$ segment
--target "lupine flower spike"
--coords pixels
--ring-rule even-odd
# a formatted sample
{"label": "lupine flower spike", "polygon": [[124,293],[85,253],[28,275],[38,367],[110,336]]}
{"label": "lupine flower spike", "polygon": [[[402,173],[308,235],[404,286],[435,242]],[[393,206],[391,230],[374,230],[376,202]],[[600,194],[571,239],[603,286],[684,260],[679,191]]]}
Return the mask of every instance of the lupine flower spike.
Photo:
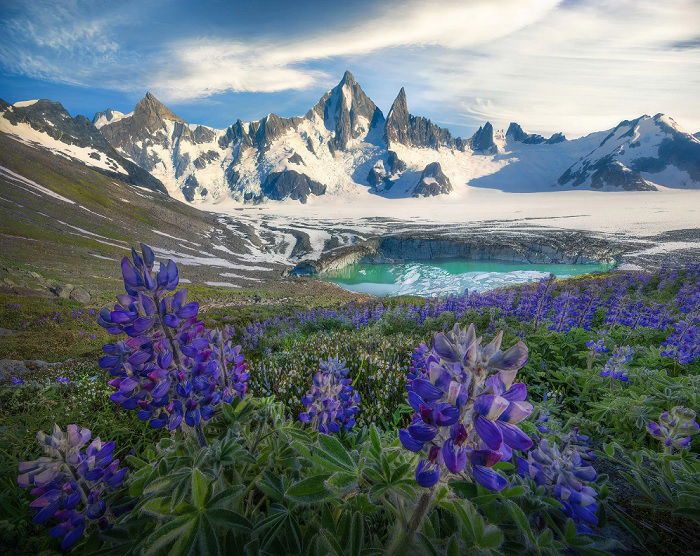
{"label": "lupine flower spike", "polygon": [[17,482],[20,487],[32,488],[31,494],[37,497],[29,506],[36,511],[33,522],[39,524],[52,520],[56,523],[50,531],[51,536],[62,539],[61,549],[68,549],[78,541],[88,526],[95,524],[102,530],[110,527],[115,513],[109,510],[104,495],[122,486],[127,469],[119,467],[119,460],[113,460],[114,442],[104,443],[97,438],[81,450],[90,440],[91,431],[69,424],[64,432],[55,424],[51,436],[39,431],[37,439],[47,455],[36,460],[20,463]]}
{"label": "lupine flower spike", "polygon": [[566,516],[573,519],[579,532],[591,533],[590,527],[597,525],[597,491],[590,485],[596,480],[597,474],[590,462],[593,458],[588,452],[586,436],[581,435],[576,430],[562,439],[561,445],[542,437],[536,448],[530,451],[526,459],[517,457],[518,471],[521,476],[533,479],[538,486],[544,486],[562,505],[562,510]]}
{"label": "lupine flower spike", "polygon": [[691,437],[700,431],[700,426],[696,420],[696,414],[693,410],[681,406],[677,406],[668,411],[663,412],[659,418],[659,422],[650,422],[647,426],[651,435],[662,443],[667,451],[671,452],[673,448],[680,449],[687,448],[690,444],[692,439]]}
{"label": "lupine flower spike", "polygon": [[343,428],[349,430],[354,426],[356,416],[359,411],[360,396],[351,385],[351,381],[348,377],[349,372],[344,362],[332,357],[325,361],[320,361],[319,366],[320,370],[314,374],[312,388],[302,398],[302,402],[308,410],[299,414],[299,420],[304,423],[309,423],[320,432],[326,434],[339,432]]}
{"label": "lupine flower spike", "polygon": [[532,412],[532,405],[526,401],[527,389],[524,383],[513,383],[517,372],[527,361],[528,349],[521,341],[505,351],[501,351],[502,331],[486,346],[476,335],[474,324],[465,329],[456,324],[450,332],[436,334],[430,352],[422,345],[416,352],[409,377],[408,401],[415,411],[411,425],[399,431],[399,438],[406,449],[426,455],[416,468],[416,480],[422,487],[431,487],[448,473],[465,475],[491,490],[502,490],[508,481],[491,468],[498,462],[512,459],[512,450],[525,450],[530,448],[532,440],[516,426]]}
{"label": "lupine flower spike", "polygon": [[126,294],[117,296],[117,303],[112,310],[101,309],[97,322],[113,335],[125,333],[128,339],[102,346],[106,354],[98,363],[115,377],[109,384],[116,390],[110,398],[125,409],[137,410],[139,419],[148,420],[152,428],[178,429],[184,423],[190,427],[197,427],[212,417],[219,402],[230,403],[234,397],[245,397],[249,376],[240,346],[232,346],[233,330],[207,330],[197,316],[200,306],[195,302],[187,302],[187,288],[173,293],[179,282],[177,265],[170,260],[155,272],[153,251],[143,243],[141,256],[133,249],[131,259],[124,257],[121,264]]}

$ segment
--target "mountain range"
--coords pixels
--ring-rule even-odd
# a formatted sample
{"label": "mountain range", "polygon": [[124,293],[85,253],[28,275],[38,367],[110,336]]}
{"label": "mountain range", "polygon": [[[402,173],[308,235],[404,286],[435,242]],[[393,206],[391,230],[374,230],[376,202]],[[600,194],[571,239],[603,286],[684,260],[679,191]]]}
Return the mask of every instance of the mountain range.
{"label": "mountain range", "polygon": [[608,191],[674,188],[700,188],[700,132],[693,135],[682,130],[671,117],[661,114],[622,121],[613,128],[570,140],[560,132],[547,137],[526,132],[518,123],[511,123],[505,132],[486,122],[469,138],[460,138],[424,117],[410,114],[405,89],[401,89],[386,115],[366,94],[350,72],[345,72],[339,84],[327,92],[304,116],[285,118],[272,113],[254,122],[237,121],[224,130],[185,122],[149,92],[128,115],[111,109],[97,113],[91,121],[83,116],[71,117],[60,103],[44,100],[18,102],[12,105],[0,100],[0,131],[30,146],[46,149],[125,182],[162,192],[198,205],[214,204],[230,199],[254,203],[270,200],[301,202],[320,196],[340,196],[367,193],[393,198],[458,195],[469,187],[487,187],[513,192],[548,191],[584,188]]}

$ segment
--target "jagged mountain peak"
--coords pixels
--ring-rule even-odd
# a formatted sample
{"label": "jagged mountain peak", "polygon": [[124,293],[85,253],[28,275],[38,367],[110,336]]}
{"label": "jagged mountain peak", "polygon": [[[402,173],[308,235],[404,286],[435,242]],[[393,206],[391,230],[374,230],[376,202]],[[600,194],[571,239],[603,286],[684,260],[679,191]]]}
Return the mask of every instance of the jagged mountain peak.
{"label": "jagged mountain peak", "polygon": [[458,138],[454,139],[448,130],[433,123],[428,119],[420,116],[415,116],[409,113],[405,88],[401,87],[398,94],[391,107],[386,120],[384,138],[389,147],[393,143],[416,147],[432,148],[436,149],[442,146],[451,147],[456,147],[460,150],[464,150],[465,142]]}
{"label": "jagged mountain peak", "polygon": [[184,120],[176,115],[151,93],[147,92],[145,96],[137,103],[133,114],[135,119],[140,120],[144,120],[149,123],[155,120],[169,120],[177,122],[184,123]]}
{"label": "jagged mountain peak", "polygon": [[352,140],[366,137],[369,131],[384,121],[383,113],[366,94],[351,72],[346,71],[338,84],[324,94],[314,107],[305,116],[310,119],[317,117],[322,119],[326,128],[335,133],[333,143],[336,148],[345,149]]}
{"label": "jagged mountain peak", "polygon": [[95,113],[92,120],[93,125],[99,129],[105,125],[109,124],[124,118],[133,115],[131,114],[125,114],[119,111],[111,109],[106,109],[106,110]]}
{"label": "jagged mountain peak", "polygon": [[494,129],[491,123],[487,121],[484,125],[479,127],[470,140],[471,146],[473,150],[482,153],[495,154],[498,150],[494,140]]}
{"label": "jagged mountain peak", "polygon": [[563,133],[557,132],[551,135],[548,139],[539,134],[534,134],[526,133],[520,125],[515,122],[511,122],[506,132],[505,138],[509,141],[513,141],[528,144],[542,144],[540,143],[553,144],[566,141],[566,138]]}

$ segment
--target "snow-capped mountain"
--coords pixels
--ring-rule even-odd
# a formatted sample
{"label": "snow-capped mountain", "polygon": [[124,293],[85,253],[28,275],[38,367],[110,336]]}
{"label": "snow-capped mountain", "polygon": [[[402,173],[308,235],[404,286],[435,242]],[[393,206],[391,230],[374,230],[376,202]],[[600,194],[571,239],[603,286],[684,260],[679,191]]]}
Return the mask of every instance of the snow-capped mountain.
{"label": "snow-capped mountain", "polygon": [[[700,188],[700,139],[680,129],[672,119],[661,114],[623,121],[614,128],[569,141],[561,132],[547,137],[526,132],[514,121],[505,132],[486,122],[469,138],[458,137],[424,117],[410,114],[406,91],[402,88],[385,116],[348,71],[339,83],[325,94],[304,116],[285,118],[272,113],[252,123],[239,120],[225,130],[187,123],[149,93],[127,115],[110,109],[95,115],[92,124],[81,116],[71,120],[91,137],[103,137],[124,162],[140,167],[162,183],[173,197],[200,204],[214,204],[230,199],[252,202],[288,199],[304,203],[317,196],[354,196],[368,193],[392,198],[463,194],[470,187],[485,187],[517,192],[588,188],[604,190],[654,190],[660,186],[674,188]],[[18,105],[4,110],[1,132],[13,124],[15,135],[23,135],[10,120],[27,107]],[[32,124],[34,132],[42,126]]]}
{"label": "snow-capped mountain", "polygon": [[44,99],[18,102],[12,105],[0,99],[0,132],[13,136],[26,144],[48,150],[66,158],[78,161],[106,175],[115,177],[131,184],[145,187],[165,193],[166,189],[161,182],[139,166],[119,153],[87,118],[83,116],[71,117],[61,104]]}
{"label": "snow-capped mountain", "polygon": [[687,188],[697,187],[700,180],[700,140],[681,130],[673,119],[661,113],[651,117],[645,115],[632,121],[625,120],[609,132],[595,149],[571,166],[557,181],[562,185],[590,185],[597,188],[612,187],[634,190],[654,190],[656,185]]}

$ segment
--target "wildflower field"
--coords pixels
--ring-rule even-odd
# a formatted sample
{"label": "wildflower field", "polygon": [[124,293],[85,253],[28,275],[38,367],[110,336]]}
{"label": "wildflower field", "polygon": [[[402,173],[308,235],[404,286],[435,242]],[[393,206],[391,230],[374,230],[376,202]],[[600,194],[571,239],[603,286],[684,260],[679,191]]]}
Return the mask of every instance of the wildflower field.
{"label": "wildflower field", "polygon": [[0,304],[1,326],[20,332],[0,340],[4,357],[56,361],[20,375],[5,376],[0,387],[0,543],[9,553],[144,554],[611,554],[672,554],[700,552],[700,468],[697,411],[700,400],[700,265],[646,272],[618,272],[436,299],[398,298],[306,309],[288,306],[202,310],[194,294],[179,286],[180,271],[172,261],[158,265],[149,247],[121,261],[124,290],[109,307],[85,307],[68,300],[7,296]]}

